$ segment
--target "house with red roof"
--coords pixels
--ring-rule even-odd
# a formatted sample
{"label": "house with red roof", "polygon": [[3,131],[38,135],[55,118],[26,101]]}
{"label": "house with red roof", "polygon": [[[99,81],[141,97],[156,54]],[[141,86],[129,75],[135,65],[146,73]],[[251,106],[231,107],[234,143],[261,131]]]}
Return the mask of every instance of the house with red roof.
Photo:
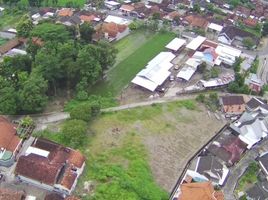
{"label": "house with red roof", "polygon": [[15,175],[22,181],[50,191],[55,191],[64,195],[70,195],[76,186],[78,178],[82,173],[84,169],[85,165],[85,157],[78,151],[58,144],[48,140],[36,138],[32,144],[26,151],[24,155],[20,156],[15,169]]}
{"label": "house with red roof", "polygon": [[16,125],[15,125],[7,120],[6,118],[2,117],[0,117],[0,162],[0,166],[10,167],[15,161],[16,157],[20,150],[22,145],[22,139],[18,136],[16,128]]}

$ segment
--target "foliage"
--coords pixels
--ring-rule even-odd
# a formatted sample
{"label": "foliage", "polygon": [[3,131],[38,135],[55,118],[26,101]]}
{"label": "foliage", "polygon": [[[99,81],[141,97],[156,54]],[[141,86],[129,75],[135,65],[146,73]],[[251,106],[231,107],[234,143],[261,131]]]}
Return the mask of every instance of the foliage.
{"label": "foliage", "polygon": [[95,31],[92,25],[88,23],[84,23],[79,27],[80,35],[81,35],[81,39],[87,43],[91,42],[92,40],[92,36],[95,32]]}
{"label": "foliage", "polygon": [[199,64],[197,69],[200,73],[204,73],[207,68],[207,66],[206,62],[202,62],[200,65]]}
{"label": "foliage", "polygon": [[241,66],[242,61],[243,63],[243,59],[240,57],[236,59],[235,62],[232,67],[233,67],[234,71],[236,72],[240,72]]}
{"label": "foliage", "polygon": [[255,44],[252,38],[251,37],[247,37],[243,39],[243,45],[248,49],[252,49],[255,45]]}
{"label": "foliage", "polygon": [[64,137],[64,141],[63,142],[66,146],[70,146],[74,148],[78,148],[79,146],[84,144],[87,132],[87,126],[86,122],[82,121],[83,120],[71,119],[73,120],[69,120],[64,123],[61,129],[61,133],[62,133]]}
{"label": "foliage", "polygon": [[248,94],[250,93],[250,90],[248,86],[244,84],[245,80],[244,74],[242,75],[238,73],[236,73],[235,76],[235,81],[229,84],[228,87],[228,91],[233,93],[237,93]]}
{"label": "foliage", "polygon": [[253,73],[256,74],[259,66],[259,60],[260,59],[256,58],[253,63],[252,63],[249,71],[251,72],[249,73]]}
{"label": "foliage", "polygon": [[47,23],[42,23],[34,27],[34,28],[31,33],[31,36],[35,36],[41,38],[45,41],[62,42],[68,41],[70,39],[70,35],[65,26],[60,24],[55,24],[49,23],[45,22]]}
{"label": "foliage", "polygon": [[215,67],[211,68],[213,69],[208,70],[206,69],[203,74],[203,78],[206,80],[209,80],[211,78],[217,78],[219,76],[220,70],[219,68]]}
{"label": "foliage", "polygon": [[33,24],[32,21],[28,15],[24,15],[20,20],[20,21],[16,28],[17,30],[17,35],[20,37],[28,37],[33,28]]}
{"label": "foliage", "polygon": [[267,21],[263,24],[262,33],[263,36],[267,36],[268,34],[268,21]]}
{"label": "foliage", "polygon": [[196,13],[201,13],[201,9],[199,4],[197,3],[196,2],[193,6],[192,11]]}
{"label": "foliage", "polygon": [[245,188],[244,188],[247,184],[251,184],[256,182],[257,180],[257,175],[259,171],[259,167],[257,163],[255,162],[251,162],[253,163],[250,163],[246,171],[242,177],[240,179],[238,183],[238,187],[237,190],[240,191],[244,191]]}
{"label": "foliage", "polygon": [[211,111],[215,112],[219,107],[219,101],[218,94],[215,92],[211,93],[210,92],[208,96],[207,96],[204,94],[200,94],[196,97],[196,101],[202,103],[204,103]]}
{"label": "foliage", "polygon": [[29,116],[27,116],[23,118],[20,123],[21,125],[26,127],[29,126],[33,126],[34,124],[34,120]]}
{"label": "foliage", "polygon": [[70,115],[72,119],[76,119],[81,120],[88,122],[92,119],[96,117],[100,112],[100,107],[99,103],[95,102],[93,103],[95,104],[88,104],[90,103],[82,104],[81,104],[77,106],[73,109],[71,110]]}
{"label": "foliage", "polygon": [[196,102],[197,101],[201,103],[204,103],[206,98],[207,97],[203,94],[199,94],[196,98]]}
{"label": "foliage", "polygon": [[161,16],[159,12],[154,12],[152,15],[152,19],[155,20],[160,20],[161,18]]}

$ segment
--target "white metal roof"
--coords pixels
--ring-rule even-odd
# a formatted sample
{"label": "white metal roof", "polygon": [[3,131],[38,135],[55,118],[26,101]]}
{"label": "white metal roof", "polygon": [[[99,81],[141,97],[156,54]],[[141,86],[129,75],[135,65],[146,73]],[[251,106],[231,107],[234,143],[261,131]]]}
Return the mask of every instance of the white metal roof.
{"label": "white metal roof", "polygon": [[231,65],[235,62],[236,58],[238,58],[241,54],[241,50],[237,49],[234,48],[226,45],[220,44],[219,44],[215,50],[215,51],[219,56],[220,58],[219,59],[223,61],[225,63]]}
{"label": "white metal roof", "polygon": [[175,51],[179,50],[182,46],[186,44],[186,40],[178,38],[174,38],[170,43],[165,46],[167,48]]}
{"label": "white metal roof", "polygon": [[186,47],[192,50],[196,50],[206,39],[207,38],[202,36],[198,36],[192,40]]}
{"label": "white metal roof", "polygon": [[45,157],[49,157],[48,156],[50,152],[45,150],[30,146],[31,147],[28,147],[25,153],[26,156],[30,154],[34,154]]}
{"label": "white metal roof", "polygon": [[202,61],[199,59],[193,58],[189,58],[186,62],[185,64],[194,68],[197,68],[198,65],[201,64]]}
{"label": "white metal roof", "polygon": [[130,21],[124,18],[123,18],[116,16],[108,15],[104,21],[104,22],[111,23],[109,22],[114,22],[114,23],[122,25],[126,25],[130,23]]}
{"label": "white metal roof", "polygon": [[114,6],[120,5],[120,3],[113,1],[105,1],[105,4],[109,5]]}
{"label": "white metal roof", "polygon": [[178,72],[177,77],[183,79],[187,81],[189,81],[193,74],[195,73],[196,69],[193,68],[189,66],[184,66],[186,67],[183,67],[179,73]]}
{"label": "white metal roof", "polygon": [[215,30],[219,32],[221,32],[223,28],[223,26],[213,23],[210,23],[208,27],[209,28],[213,30]]}
{"label": "white metal roof", "polygon": [[132,83],[136,84],[145,88],[151,91],[154,91],[158,86],[162,85],[165,80],[169,77],[171,73],[169,70],[173,65],[171,62],[175,57],[175,55],[170,52],[162,52],[152,59],[144,69],[140,71],[132,81]]}

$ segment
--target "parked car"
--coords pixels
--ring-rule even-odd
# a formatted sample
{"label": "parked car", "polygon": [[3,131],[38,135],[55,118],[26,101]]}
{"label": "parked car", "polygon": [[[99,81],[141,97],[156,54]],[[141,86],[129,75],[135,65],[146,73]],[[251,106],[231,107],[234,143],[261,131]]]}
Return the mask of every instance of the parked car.
{"label": "parked car", "polygon": [[169,79],[170,81],[174,81],[175,80],[175,76],[174,75],[170,75]]}
{"label": "parked car", "polygon": [[175,65],[174,69],[177,70],[179,69],[179,65]]}

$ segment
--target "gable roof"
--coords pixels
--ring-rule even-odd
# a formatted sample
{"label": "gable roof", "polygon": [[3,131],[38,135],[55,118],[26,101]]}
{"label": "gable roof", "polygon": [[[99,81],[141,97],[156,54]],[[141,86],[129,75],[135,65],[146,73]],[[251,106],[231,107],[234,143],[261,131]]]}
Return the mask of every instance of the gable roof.
{"label": "gable roof", "polygon": [[250,37],[254,39],[256,39],[255,35],[253,35],[253,34],[243,30],[237,27],[233,26],[227,26],[223,28],[220,34],[220,35],[224,34],[231,40],[235,39],[236,37],[247,38],[245,37]]}
{"label": "gable roof", "polygon": [[189,15],[185,17],[184,20],[186,21],[192,26],[203,28],[206,28],[209,22],[208,21],[208,20],[201,16],[195,15]]}
{"label": "gable roof", "polygon": [[250,99],[246,104],[247,108],[251,110],[255,110],[256,108],[261,107],[266,108],[268,111],[268,106],[263,100],[259,98],[254,97]]}
{"label": "gable roof", "polygon": [[63,166],[63,164],[53,164],[49,162],[48,158],[43,157],[35,154],[31,154],[27,156],[21,156],[18,161],[15,170],[15,174],[16,174],[38,181],[44,183],[48,185],[53,185],[57,182],[57,178]]}
{"label": "gable roof", "polygon": [[65,16],[72,16],[73,14],[73,12],[71,8],[65,8],[61,9],[58,13],[58,16],[64,17]]}
{"label": "gable roof", "polygon": [[230,105],[228,106],[233,105],[241,105],[245,104],[245,102],[243,96],[237,96],[231,95],[233,96],[223,96],[221,97],[223,105]]}
{"label": "gable roof", "polygon": [[0,117],[0,148],[3,148],[13,152],[21,141],[21,140],[17,135],[16,127],[5,118],[4,117]]}
{"label": "gable roof", "polygon": [[13,38],[15,39],[10,40],[6,43],[5,44],[0,46],[0,54],[4,54],[11,50],[12,49],[20,45],[21,43],[21,41],[17,38]]}
{"label": "gable roof", "polygon": [[181,189],[181,193],[178,199],[179,200],[224,200],[224,196],[222,192],[220,193],[216,192],[211,182],[202,182],[198,183],[185,183],[181,184],[180,189]]}

